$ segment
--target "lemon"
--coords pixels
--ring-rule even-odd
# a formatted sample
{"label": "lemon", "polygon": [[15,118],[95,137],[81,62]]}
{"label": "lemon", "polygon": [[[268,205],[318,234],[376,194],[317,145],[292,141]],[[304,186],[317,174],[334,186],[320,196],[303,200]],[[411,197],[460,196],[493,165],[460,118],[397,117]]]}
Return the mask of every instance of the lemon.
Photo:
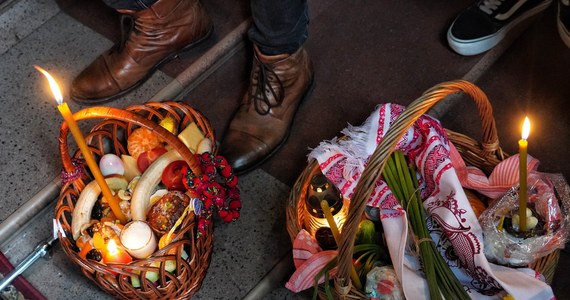
{"label": "lemon", "polygon": [[160,121],[159,125],[164,128],[168,130],[169,132],[174,133],[175,127],[175,123],[174,119],[170,117],[167,117]]}

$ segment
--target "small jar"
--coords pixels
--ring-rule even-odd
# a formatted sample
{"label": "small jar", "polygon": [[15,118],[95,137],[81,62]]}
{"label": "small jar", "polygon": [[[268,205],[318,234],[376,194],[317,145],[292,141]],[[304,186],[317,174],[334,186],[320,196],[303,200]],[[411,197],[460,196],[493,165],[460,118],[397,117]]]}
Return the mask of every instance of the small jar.
{"label": "small jar", "polygon": [[325,199],[331,209],[331,213],[340,232],[345,221],[348,209],[348,203],[345,204],[343,197],[339,190],[321,173],[312,177],[309,186],[305,201],[306,210],[305,211],[304,221],[305,229],[318,241],[320,246],[324,249],[334,249],[336,246],[332,232],[321,207],[321,201]]}
{"label": "small jar", "polygon": [[157,244],[156,238],[150,226],[145,221],[133,221],[125,225],[120,235],[120,241],[129,254],[134,257],[140,259],[147,258],[156,250]]}

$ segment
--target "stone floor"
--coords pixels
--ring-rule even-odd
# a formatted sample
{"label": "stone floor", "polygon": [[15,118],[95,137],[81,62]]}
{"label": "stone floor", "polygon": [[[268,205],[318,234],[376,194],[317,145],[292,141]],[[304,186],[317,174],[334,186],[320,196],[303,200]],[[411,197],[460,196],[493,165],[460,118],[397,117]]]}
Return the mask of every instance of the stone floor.
{"label": "stone floor", "polygon": [[[315,65],[316,86],[310,98],[300,109],[290,138],[284,148],[257,170],[240,178],[244,204],[243,215],[237,223],[217,225],[212,263],[196,299],[305,299],[307,294],[296,295],[283,288],[283,283],[290,273],[290,242],[285,227],[285,204],[290,188],[306,163],[306,154],[322,140],[332,138],[349,123],[357,125],[363,121],[378,103],[391,102],[406,105],[431,86],[444,81],[463,78],[474,82],[487,93],[493,104],[502,147],[510,154],[516,151],[520,119],[527,113],[535,120],[529,153],[541,160],[541,170],[560,173],[570,179],[570,161],[564,158],[570,143],[570,111],[566,103],[570,93],[566,82],[570,72],[570,50],[560,41],[555,25],[555,11],[553,6],[518,39],[507,41],[483,55],[463,57],[451,52],[445,41],[445,31],[456,14],[471,1],[452,1],[358,1],[320,0],[310,1],[311,13],[310,37],[306,45]],[[54,102],[33,65],[43,66],[61,81],[65,95],[72,79],[100,53],[111,46],[117,37],[115,14],[104,8],[98,0],[11,0],[0,4],[0,102],[2,106],[0,138],[0,194],[5,196],[1,201],[0,222],[4,222],[20,207],[24,206],[56,178],[61,167],[57,150],[57,137],[61,121]],[[243,38],[242,47],[234,47],[231,56],[213,67],[188,90],[177,97],[202,111],[212,122],[218,138],[222,136],[246,86],[251,59],[250,44]],[[162,91],[196,61],[202,60],[209,48],[219,44],[248,18],[247,1],[237,1],[227,4],[221,0],[203,0],[216,23],[216,35],[205,46],[187,54],[163,68],[135,92],[109,104],[120,107],[142,102]],[[42,293],[50,299],[105,299],[110,298],[81,275],[77,267],[69,262],[61,249],[56,245],[51,259],[38,261],[24,276]],[[20,230],[0,242],[0,250],[16,265],[36,244],[50,235],[49,225],[54,214],[52,202],[33,219],[22,221]],[[446,127],[474,136],[480,136],[480,125],[473,106],[461,96],[438,105],[430,114],[440,118]],[[570,255],[563,251],[553,286],[558,299],[570,299],[567,288],[570,278],[564,271],[570,264]],[[70,103],[71,110],[78,111],[82,106]]]}

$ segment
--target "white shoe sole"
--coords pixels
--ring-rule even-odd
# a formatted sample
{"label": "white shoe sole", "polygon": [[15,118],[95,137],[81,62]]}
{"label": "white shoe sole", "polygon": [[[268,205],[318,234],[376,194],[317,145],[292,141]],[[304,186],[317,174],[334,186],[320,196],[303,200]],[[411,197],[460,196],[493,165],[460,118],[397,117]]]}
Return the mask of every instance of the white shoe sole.
{"label": "white shoe sole", "polygon": [[[516,33],[516,34],[520,34],[523,28],[517,26],[520,25],[524,25],[524,23],[543,11],[550,5],[552,1],[547,1],[531,9],[519,17],[502,28],[494,34],[477,39],[471,40],[464,40],[456,38],[452,35],[451,30],[455,22],[450,27],[447,33],[447,38],[449,46],[457,53],[466,56],[478,55],[489,50],[495,46],[508,35]],[[513,30],[516,26],[518,30]]]}
{"label": "white shoe sole", "polygon": [[558,31],[561,38],[565,45],[570,48],[570,33],[560,19],[560,3],[558,3],[557,22]]}

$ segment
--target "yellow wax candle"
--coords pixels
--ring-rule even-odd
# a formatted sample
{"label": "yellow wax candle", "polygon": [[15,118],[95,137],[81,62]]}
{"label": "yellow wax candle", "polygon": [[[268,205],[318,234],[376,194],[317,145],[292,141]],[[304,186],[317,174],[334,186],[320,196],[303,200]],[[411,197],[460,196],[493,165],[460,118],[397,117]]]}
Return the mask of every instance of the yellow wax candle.
{"label": "yellow wax candle", "polygon": [[522,131],[521,140],[518,141],[519,147],[519,211],[519,232],[524,232],[526,229],[526,221],[527,217],[526,213],[527,201],[527,155],[528,143],[527,139],[529,135],[530,131],[530,122],[527,116],[525,118]]}
{"label": "yellow wax candle", "polygon": [[58,103],[58,109],[66,122],[91,172],[101,189],[103,195],[108,202],[115,216],[124,224],[128,221],[124,214],[122,212],[120,208],[118,199],[113,195],[106,182],[80,130],[66,102],[63,102],[63,98],[60,90],[55,80],[48,72],[37,66],[35,68],[47,77],[52,92]]}
{"label": "yellow wax candle", "polygon": [[[321,204],[321,208],[330,227],[337,245],[339,245],[340,241],[340,234],[337,226],[327,201],[322,199]],[[353,282],[353,283],[358,289],[362,289],[362,285],[353,264],[351,271],[351,278]]]}

